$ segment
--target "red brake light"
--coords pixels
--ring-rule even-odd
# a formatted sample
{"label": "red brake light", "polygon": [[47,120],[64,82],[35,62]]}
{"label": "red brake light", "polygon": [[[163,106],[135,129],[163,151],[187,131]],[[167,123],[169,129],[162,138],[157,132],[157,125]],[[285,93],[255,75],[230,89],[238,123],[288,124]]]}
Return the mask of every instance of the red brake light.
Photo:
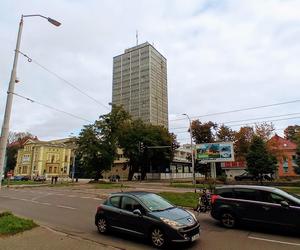
{"label": "red brake light", "polygon": [[216,200],[217,199],[221,196],[215,194],[211,196],[211,204],[213,204]]}
{"label": "red brake light", "polygon": [[101,204],[100,206],[97,207],[97,212],[99,212],[102,208]]}

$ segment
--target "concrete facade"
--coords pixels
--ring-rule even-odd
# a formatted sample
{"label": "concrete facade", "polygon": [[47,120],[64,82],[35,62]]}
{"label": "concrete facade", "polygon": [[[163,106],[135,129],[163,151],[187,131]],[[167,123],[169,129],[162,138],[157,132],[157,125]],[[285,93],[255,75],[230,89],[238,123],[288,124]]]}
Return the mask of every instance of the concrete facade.
{"label": "concrete facade", "polygon": [[162,55],[150,44],[147,42],[125,50],[124,54],[113,57],[113,76],[112,99],[112,103],[116,105],[123,105],[124,109],[130,113],[135,120],[139,118],[143,121],[155,125],[162,125],[168,129],[168,104],[167,81],[167,59]]}

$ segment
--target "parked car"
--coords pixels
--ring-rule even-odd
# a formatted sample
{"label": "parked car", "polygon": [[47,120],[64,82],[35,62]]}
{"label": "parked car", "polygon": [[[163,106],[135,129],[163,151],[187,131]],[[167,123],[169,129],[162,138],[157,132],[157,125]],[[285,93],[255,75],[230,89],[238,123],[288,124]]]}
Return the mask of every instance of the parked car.
{"label": "parked car", "polygon": [[107,178],[111,181],[109,182],[118,182],[120,180],[120,176],[118,175],[112,175]]}
{"label": "parked car", "polygon": [[30,176],[14,176],[12,180],[17,181],[26,181],[30,180]]}
{"label": "parked car", "polygon": [[128,192],[114,193],[101,205],[97,209],[95,217],[95,223],[100,233],[105,233],[109,230],[117,230],[137,236],[141,236],[149,239],[154,246],[160,248],[165,246],[172,242],[188,242],[195,241],[200,236],[200,225],[193,213],[173,205],[158,195],[153,193],[143,192],[135,191],[137,192]]}
{"label": "parked car", "polygon": [[41,181],[42,182],[46,181],[46,177],[44,176],[36,176],[32,179],[35,181]]}
{"label": "parked car", "polygon": [[235,176],[234,178],[236,181],[251,180],[253,181],[256,180],[258,179],[253,175],[247,172],[244,172],[243,174]]}
{"label": "parked car", "polygon": [[211,214],[212,217],[220,221],[223,226],[229,228],[235,227],[237,223],[248,222],[256,222],[278,226],[296,228],[300,229],[300,200],[296,195],[292,195],[277,188],[264,186],[238,185],[216,187],[215,192],[211,198],[212,207]]}

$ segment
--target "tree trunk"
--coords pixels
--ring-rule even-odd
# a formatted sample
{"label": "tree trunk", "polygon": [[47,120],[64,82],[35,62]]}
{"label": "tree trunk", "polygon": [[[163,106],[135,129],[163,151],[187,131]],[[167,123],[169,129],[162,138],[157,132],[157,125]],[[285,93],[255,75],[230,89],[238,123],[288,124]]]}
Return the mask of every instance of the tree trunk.
{"label": "tree trunk", "polygon": [[129,168],[128,179],[128,181],[131,181],[133,177],[134,173],[133,168],[131,165]]}

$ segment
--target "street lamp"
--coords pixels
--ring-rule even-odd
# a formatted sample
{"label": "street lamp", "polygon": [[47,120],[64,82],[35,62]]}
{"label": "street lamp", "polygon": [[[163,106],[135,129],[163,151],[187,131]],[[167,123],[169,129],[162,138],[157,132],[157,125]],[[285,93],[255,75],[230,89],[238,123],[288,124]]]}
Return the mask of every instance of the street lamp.
{"label": "street lamp", "polygon": [[192,133],[192,128],[191,124],[192,125],[190,117],[186,114],[181,114],[187,117],[189,121],[189,131],[190,135],[191,147],[192,169],[193,179],[194,191],[196,194],[196,182],[195,173],[194,158],[193,146]]}
{"label": "street lamp", "polygon": [[20,20],[18,33],[17,38],[16,46],[12,70],[9,84],[7,93],[7,97],[4,116],[2,128],[1,132],[0,145],[0,188],[1,190],[2,176],[4,166],[4,162],[6,151],[7,142],[9,131],[9,124],[11,113],[13,97],[15,84],[17,80],[16,79],[16,75],[18,58],[21,39],[21,37],[23,26],[23,18],[26,17],[37,17],[37,16],[45,19],[55,26],[59,26],[62,24],[61,23],[51,18],[43,16],[38,14],[33,14],[35,15],[22,15]]}

